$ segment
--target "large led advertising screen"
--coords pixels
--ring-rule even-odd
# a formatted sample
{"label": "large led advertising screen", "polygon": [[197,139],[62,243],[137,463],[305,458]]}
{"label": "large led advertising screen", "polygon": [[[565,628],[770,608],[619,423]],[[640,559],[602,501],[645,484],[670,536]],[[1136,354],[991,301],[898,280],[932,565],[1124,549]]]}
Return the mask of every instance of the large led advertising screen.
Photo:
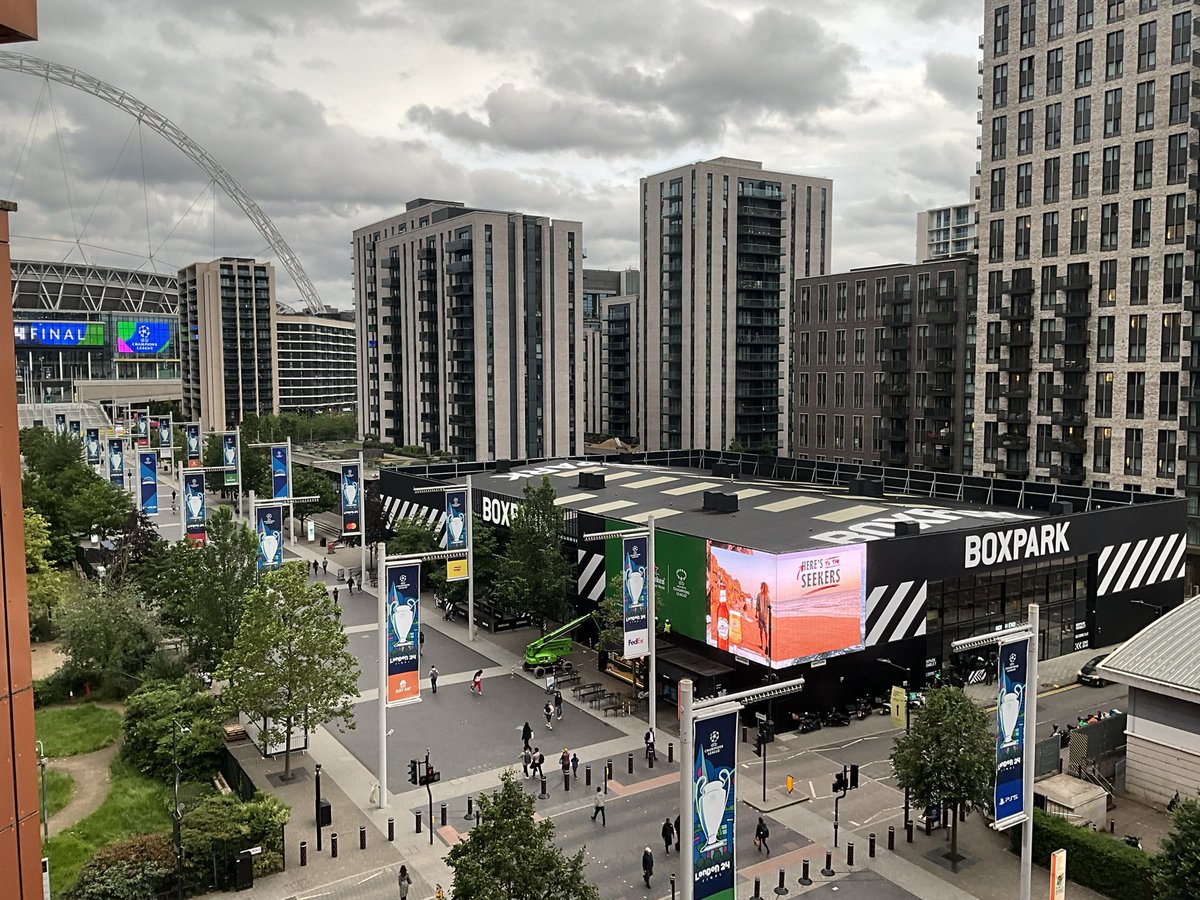
{"label": "large led advertising screen", "polygon": [[103,348],[105,340],[105,328],[102,322],[26,321],[16,321],[14,325],[14,342],[17,347],[85,347]]}
{"label": "large led advertising screen", "polygon": [[118,354],[127,355],[153,355],[165,352],[168,348],[170,341],[170,323],[165,320],[117,320],[116,325],[116,349]]}
{"label": "large led advertising screen", "polygon": [[[672,631],[700,641],[705,640],[705,573],[707,542],[702,538],[656,529],[655,554],[656,618],[661,627],[670,621]],[[606,569],[605,592],[615,591],[619,597],[623,564],[622,541],[609,539],[606,543]],[[611,519],[606,522],[608,531],[629,527],[629,523]]]}

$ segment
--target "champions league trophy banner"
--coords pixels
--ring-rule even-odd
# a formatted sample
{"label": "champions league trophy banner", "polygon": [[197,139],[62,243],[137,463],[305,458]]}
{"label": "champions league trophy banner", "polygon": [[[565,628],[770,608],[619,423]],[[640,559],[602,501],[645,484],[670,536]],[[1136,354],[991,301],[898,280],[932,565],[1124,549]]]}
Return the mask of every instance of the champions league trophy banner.
{"label": "champions league trophy banner", "polygon": [[258,566],[260,571],[279,569],[283,564],[283,541],[282,536],[283,506],[261,506],[256,511],[256,531],[259,543]]}
{"label": "champions league trophy banner", "polygon": [[183,425],[186,461],[187,468],[199,468],[202,464],[202,448],[199,424],[190,423]]}
{"label": "champions league trophy banner", "polygon": [[359,464],[342,464],[341,469],[340,493],[341,497],[342,531],[343,536],[359,533],[359,516],[362,500]]}
{"label": "champions league trophy banner", "polygon": [[205,473],[201,472],[187,473],[184,477],[184,494],[183,501],[187,539],[192,543],[201,544],[206,543],[206,516]]}
{"label": "champions league trophy banner", "polygon": [[160,449],[171,449],[173,445],[173,423],[171,417],[161,417],[158,421],[158,440]]}
{"label": "champions league trophy banner", "polygon": [[148,412],[135,412],[136,432],[136,442],[138,447],[145,448],[149,446],[149,417]]}
{"label": "champions league trophy banner", "polygon": [[87,464],[97,466],[101,464],[101,449],[99,433],[99,428],[87,428],[84,442]]}
{"label": "champions league trophy banner", "polygon": [[124,452],[121,439],[117,438],[108,438],[107,466],[110,483],[120,488],[124,489]]}
{"label": "champions league trophy banner", "polygon": [[996,710],[997,737],[996,750],[996,776],[994,793],[995,815],[995,829],[1001,830],[1025,820],[1030,811],[1024,809],[1023,787],[1025,759],[1025,714],[1027,691],[1027,670],[1029,638],[1022,638],[1000,644],[998,664],[998,700]]}
{"label": "champions league trophy banner", "polygon": [[81,436],[81,420],[70,420],[68,423],[70,435],[78,440]]}
{"label": "champions league trophy banner", "polygon": [[690,851],[693,855],[693,897],[697,900],[734,900],[735,877],[736,753],[737,711],[733,711],[695,720],[693,734],[696,753],[691,778],[691,794],[693,825]]}
{"label": "champions league trophy banner", "polygon": [[419,676],[420,593],[420,563],[388,563],[385,568],[387,631],[387,706],[420,700]]}
{"label": "champions league trophy banner", "polygon": [[290,469],[288,459],[288,445],[273,445],[271,451],[272,499],[287,499],[291,497],[290,478]]}
{"label": "champions league trophy banner", "polygon": [[238,444],[238,436],[236,432],[227,432],[222,434],[222,465],[226,468],[224,472],[224,485],[228,487],[239,485],[239,474],[237,468],[239,464],[238,456],[240,451]]}
{"label": "champions league trophy banner", "polygon": [[644,537],[622,538],[622,569],[624,637],[624,649],[622,655],[629,660],[646,656],[649,650],[648,644],[649,630],[647,600],[648,583],[646,565],[648,554],[648,538]]}
{"label": "champions league trophy banner", "polygon": [[144,452],[138,454],[139,460],[140,507],[142,512],[149,516],[156,516],[158,512],[158,483],[157,474],[158,454],[152,452],[148,453]]}
{"label": "champions league trophy banner", "polygon": [[62,435],[66,433],[67,429],[66,417],[65,414],[59,413],[54,413],[55,431],[55,435]]}

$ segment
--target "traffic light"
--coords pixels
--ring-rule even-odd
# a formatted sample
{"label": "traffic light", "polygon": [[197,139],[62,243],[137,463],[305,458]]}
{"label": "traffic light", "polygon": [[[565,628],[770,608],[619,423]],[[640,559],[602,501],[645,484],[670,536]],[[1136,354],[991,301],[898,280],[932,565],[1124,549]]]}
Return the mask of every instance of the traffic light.
{"label": "traffic light", "polygon": [[760,729],[756,737],[754,749],[756,756],[762,756],[764,747],[766,742],[765,735]]}
{"label": "traffic light", "polygon": [[409,771],[409,777],[410,783],[417,785],[419,782],[419,765],[418,760],[414,759],[410,760]]}
{"label": "traffic light", "polygon": [[848,789],[847,786],[846,776],[844,772],[836,773],[832,788],[834,793],[843,793]]}
{"label": "traffic light", "polygon": [[849,789],[853,790],[859,788],[859,766],[856,764],[851,764],[849,771]]}

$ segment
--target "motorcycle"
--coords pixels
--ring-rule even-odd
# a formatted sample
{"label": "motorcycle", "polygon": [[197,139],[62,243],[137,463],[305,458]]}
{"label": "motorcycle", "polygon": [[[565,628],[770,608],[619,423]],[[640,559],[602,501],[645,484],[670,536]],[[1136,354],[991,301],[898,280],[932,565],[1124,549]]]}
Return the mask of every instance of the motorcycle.
{"label": "motorcycle", "polygon": [[797,726],[799,733],[806,734],[821,729],[822,725],[821,720],[815,715],[807,712],[799,714],[792,713],[793,719]]}
{"label": "motorcycle", "polygon": [[837,727],[848,726],[850,723],[850,717],[846,712],[833,706],[822,718],[822,724],[826,726],[833,726]]}
{"label": "motorcycle", "polygon": [[855,712],[855,718],[860,721],[865,719],[871,714],[872,708],[872,703],[870,698],[864,696],[858,700]]}

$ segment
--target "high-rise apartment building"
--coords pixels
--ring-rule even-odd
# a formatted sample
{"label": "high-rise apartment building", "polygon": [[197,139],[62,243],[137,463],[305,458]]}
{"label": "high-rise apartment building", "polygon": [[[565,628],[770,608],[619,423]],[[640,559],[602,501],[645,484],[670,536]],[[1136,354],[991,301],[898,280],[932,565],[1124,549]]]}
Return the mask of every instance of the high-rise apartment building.
{"label": "high-rise apartment building", "polygon": [[977,228],[978,220],[979,178],[975,176],[970,179],[969,200],[965,203],[923,210],[917,214],[916,253],[915,258],[916,262],[977,252],[978,246]]}
{"label": "high-rise apartment building", "polygon": [[794,330],[793,413],[793,445],[796,456],[940,471],[969,472],[972,462],[977,261],[974,254],[915,264],[865,268],[843,273],[798,279]]}
{"label": "high-rise apartment building", "polygon": [[[975,469],[1003,476],[1170,493],[1181,487],[1200,497],[1200,376],[1200,342],[1193,342],[1196,151],[1196,131],[1192,124],[1193,4],[1167,0],[1041,0],[986,0],[983,36],[980,233],[981,254],[980,369],[976,384],[977,419],[982,425],[975,447]],[[1192,525],[1191,544],[1200,540],[1200,529]]]}
{"label": "high-rise apartment building", "polygon": [[587,434],[605,438],[608,434],[604,426],[605,387],[604,380],[606,371],[603,356],[603,303],[611,297],[637,291],[638,273],[636,269],[614,270],[583,269],[583,300],[584,350],[581,376],[585,395],[584,408]]}
{"label": "high-rise apartment building", "polygon": [[281,314],[276,317],[276,354],[278,369],[279,408],[281,412],[344,412],[353,410],[357,402],[357,361],[355,325],[349,313],[339,314]]}
{"label": "high-rise apartment building", "polygon": [[601,430],[603,434],[616,438],[627,444],[641,446],[642,437],[634,423],[634,413],[644,382],[641,376],[640,362],[647,337],[641,325],[642,305],[637,291],[639,286],[635,273],[629,273],[635,276],[624,284],[630,293],[606,296],[601,299],[602,336],[602,405]]}
{"label": "high-rise apartment building", "polygon": [[468,459],[505,459],[575,454],[583,452],[585,391],[578,376],[583,357],[583,225],[513,212],[469,208],[460,203],[419,199],[409,202],[404,213],[356,230],[353,235],[354,275],[359,355],[359,419],[361,432],[398,445],[416,445]]}
{"label": "high-rise apartment building", "polygon": [[180,360],[183,420],[199,422],[205,431],[233,428],[248,414],[279,414],[278,368],[275,362],[276,314],[274,267],[269,263],[243,258],[224,257],[207,263],[195,263],[179,271]]}
{"label": "high-rise apartment building", "polygon": [[723,448],[734,444],[753,451],[773,452],[783,449],[791,432],[787,394],[790,383],[789,333],[796,278],[829,272],[833,190],[832,180],[766,171],[760,162],[722,157],[646,177],[640,180],[643,321],[646,340],[640,367],[645,388],[637,402],[634,426],[646,449]]}

